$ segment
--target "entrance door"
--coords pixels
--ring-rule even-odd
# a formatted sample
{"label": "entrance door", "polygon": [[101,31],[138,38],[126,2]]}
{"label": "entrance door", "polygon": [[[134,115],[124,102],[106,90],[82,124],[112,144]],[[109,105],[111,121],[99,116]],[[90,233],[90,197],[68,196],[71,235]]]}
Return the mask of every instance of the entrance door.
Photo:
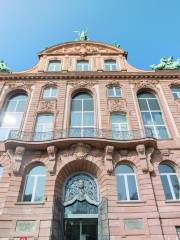
{"label": "entrance door", "polygon": [[65,240],[97,240],[98,238],[98,223],[97,219],[66,219],[65,222]]}

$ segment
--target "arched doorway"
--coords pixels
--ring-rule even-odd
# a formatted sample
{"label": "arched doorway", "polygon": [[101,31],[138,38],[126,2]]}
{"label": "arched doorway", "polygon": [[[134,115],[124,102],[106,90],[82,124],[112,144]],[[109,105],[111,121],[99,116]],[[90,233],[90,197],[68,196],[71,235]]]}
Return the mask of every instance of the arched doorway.
{"label": "arched doorway", "polygon": [[63,198],[64,202],[63,201],[64,209],[64,235],[65,240],[98,240],[98,214],[99,196],[97,183],[95,179],[90,175],[86,173],[82,172],[78,172],[66,180],[64,187],[64,194]]}

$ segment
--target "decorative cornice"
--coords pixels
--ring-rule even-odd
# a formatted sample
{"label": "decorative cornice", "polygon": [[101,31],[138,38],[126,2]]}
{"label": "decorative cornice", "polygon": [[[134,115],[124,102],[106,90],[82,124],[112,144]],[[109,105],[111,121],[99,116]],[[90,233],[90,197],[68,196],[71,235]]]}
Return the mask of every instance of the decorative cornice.
{"label": "decorative cornice", "polygon": [[94,79],[98,80],[107,79],[113,79],[111,80],[118,79],[127,79],[131,80],[142,79],[159,79],[163,80],[164,79],[168,80],[171,79],[175,79],[180,80],[180,71],[167,71],[147,72],[99,72],[95,71],[87,72],[82,72],[73,71],[69,72],[59,72],[55,73],[45,72],[22,74],[23,73],[12,73],[10,74],[6,73],[0,74],[0,80],[23,80],[24,82],[27,80],[49,80],[47,81],[54,80],[59,80],[59,79],[63,80],[84,79],[82,80],[89,79]]}

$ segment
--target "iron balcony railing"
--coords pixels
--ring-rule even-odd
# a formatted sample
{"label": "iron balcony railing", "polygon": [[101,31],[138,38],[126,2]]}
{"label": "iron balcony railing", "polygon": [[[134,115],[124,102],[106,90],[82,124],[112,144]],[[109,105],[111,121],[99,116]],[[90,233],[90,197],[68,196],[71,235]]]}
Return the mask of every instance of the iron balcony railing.
{"label": "iron balcony railing", "polygon": [[10,131],[8,138],[10,140],[15,140],[27,142],[32,142],[47,141],[60,139],[75,138],[93,138],[104,139],[115,140],[124,141],[137,140],[147,138],[155,138],[151,129],[146,129],[146,133],[142,130],[124,131],[114,131],[105,129],[85,128],[69,128],[71,129],[63,130],[58,130],[47,132],[28,132],[13,130]]}

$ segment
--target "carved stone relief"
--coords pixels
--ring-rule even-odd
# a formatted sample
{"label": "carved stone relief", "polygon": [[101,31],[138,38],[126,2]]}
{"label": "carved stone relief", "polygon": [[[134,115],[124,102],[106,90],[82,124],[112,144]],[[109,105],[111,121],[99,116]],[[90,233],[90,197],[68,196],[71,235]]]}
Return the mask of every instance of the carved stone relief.
{"label": "carved stone relief", "polygon": [[53,146],[49,146],[47,147],[48,159],[49,159],[48,166],[48,170],[50,174],[51,174],[55,173],[56,161],[57,155],[56,157],[57,151],[57,150],[56,146],[51,145]]}
{"label": "carved stone relief", "polygon": [[113,160],[114,146],[106,146],[105,148],[105,152],[104,161],[106,168],[108,174],[111,174],[113,171]]}
{"label": "carved stone relief", "polygon": [[39,102],[38,111],[39,112],[47,112],[45,111],[50,112],[48,111],[54,112],[56,109],[57,102],[58,101],[54,100],[49,101],[43,100]]}
{"label": "carved stone relief", "polygon": [[89,153],[91,148],[90,145],[82,143],[78,143],[73,145],[72,146],[73,152],[76,159],[77,160],[81,160],[86,158]]}
{"label": "carved stone relief", "polygon": [[157,84],[160,82],[157,80],[137,80],[132,82],[136,85],[135,86],[136,90],[142,89],[144,88],[157,89]]}
{"label": "carved stone relief", "polygon": [[109,99],[108,102],[108,108],[110,112],[127,112],[127,107],[125,99]]}
{"label": "carved stone relief", "polygon": [[86,87],[91,87],[99,83],[98,82],[98,81],[93,80],[89,81],[83,80],[79,80],[75,81],[68,81],[68,84],[72,85],[72,86],[77,88]]}
{"label": "carved stone relief", "polygon": [[141,165],[141,167],[142,171],[146,173],[147,172],[153,172],[154,170],[153,166],[151,162],[153,151],[154,153],[154,148],[148,148],[146,151],[145,145],[141,144],[139,145],[138,146],[137,144],[136,149]]}

